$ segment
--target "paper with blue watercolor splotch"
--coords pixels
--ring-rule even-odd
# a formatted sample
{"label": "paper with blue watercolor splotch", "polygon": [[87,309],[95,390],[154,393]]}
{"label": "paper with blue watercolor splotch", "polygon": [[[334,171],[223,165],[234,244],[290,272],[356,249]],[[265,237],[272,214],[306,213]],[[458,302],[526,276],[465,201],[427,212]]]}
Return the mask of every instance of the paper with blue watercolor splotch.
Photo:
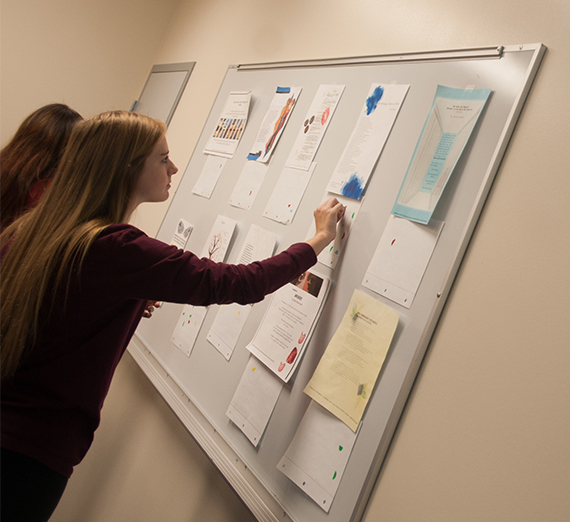
{"label": "paper with blue watercolor splotch", "polygon": [[456,165],[490,94],[490,89],[457,89],[438,85],[431,108],[422,130],[392,211],[393,215],[423,224],[427,224]]}
{"label": "paper with blue watercolor splotch", "polygon": [[361,199],[373,169],[384,147],[410,85],[384,84],[372,84],[369,90],[359,117],[332,176],[327,188],[329,192],[357,200]]}

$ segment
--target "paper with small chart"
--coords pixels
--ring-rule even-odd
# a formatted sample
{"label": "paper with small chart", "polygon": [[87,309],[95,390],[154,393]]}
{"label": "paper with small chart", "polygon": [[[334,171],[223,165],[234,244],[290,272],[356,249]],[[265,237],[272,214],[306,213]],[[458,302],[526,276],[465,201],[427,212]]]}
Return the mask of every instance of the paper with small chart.
{"label": "paper with small chart", "polygon": [[232,421],[245,435],[255,447],[259,444],[276,404],[284,384],[279,378],[251,354],[248,363],[228,408],[226,414]]}
{"label": "paper with small chart", "polygon": [[[229,361],[232,355],[244,325],[249,315],[252,305],[242,305],[235,303],[220,306],[206,339]],[[276,235],[255,225],[251,225],[243,244],[237,260],[237,264],[246,264],[265,259],[273,255],[277,240]]]}
{"label": "paper with small chart", "polygon": [[490,94],[490,89],[457,89],[438,85],[430,111],[423,128],[391,214],[425,224],[428,223],[443,191],[468,140]]}
{"label": "paper with small chart", "polygon": [[209,154],[216,155],[228,158],[232,158],[245,129],[249,110],[251,92],[232,92],[228,97],[214,129],[204,149],[204,153]]}
{"label": "paper with small chart", "polygon": [[384,84],[372,84],[356,124],[330,180],[327,190],[331,192],[355,199],[361,199],[368,180],[385,144],[410,85]]}
{"label": "paper with small chart", "polygon": [[373,257],[366,271],[362,284],[377,293],[409,309],[412,304],[442,230],[444,223],[440,221],[431,220],[429,225],[424,225],[391,215],[385,228]]}
{"label": "paper with small chart", "polygon": [[247,349],[285,382],[291,378],[303,355],[317,321],[322,311],[330,285],[330,280],[312,271],[307,271],[296,280],[286,285],[274,293],[261,323],[252,341],[248,344]]}
{"label": "paper with small chart", "polygon": [[359,290],[355,290],[343,318],[320,361],[304,392],[341,420],[351,429],[356,432],[369,400],[389,348],[399,320],[399,314],[389,307]]}
{"label": "paper with small chart", "polygon": [[302,89],[299,87],[278,87],[268,110],[259,129],[257,136],[248,156],[248,160],[264,163],[267,163],[271,157],[290,117]]}
{"label": "paper with small chart", "polygon": [[207,155],[205,163],[200,175],[193,189],[193,193],[206,198],[210,198],[216,185],[227,160],[227,158],[210,155]]}
{"label": "paper with small chart", "polygon": [[324,510],[328,513],[339,486],[350,455],[357,437],[355,433],[336,417],[315,402],[311,401],[293,439],[290,444],[285,454],[279,462],[277,468],[299,487]]}
{"label": "paper with small chart", "polygon": [[301,127],[288,159],[286,162],[286,167],[308,170],[312,163],[317,152],[319,146],[329,125],[337,105],[344,90],[345,85],[321,85],[318,90],[313,100]]}

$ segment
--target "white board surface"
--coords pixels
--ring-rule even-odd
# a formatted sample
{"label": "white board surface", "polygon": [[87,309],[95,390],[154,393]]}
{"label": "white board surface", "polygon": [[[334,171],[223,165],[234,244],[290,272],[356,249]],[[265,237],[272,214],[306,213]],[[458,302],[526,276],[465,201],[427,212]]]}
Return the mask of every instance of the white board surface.
{"label": "white board surface", "polygon": [[[228,260],[233,263],[250,225],[255,224],[278,235],[278,251],[305,237],[312,218],[312,210],[320,203],[332,173],[355,124],[362,101],[371,84],[379,82],[409,84],[410,89],[366,189],[364,200],[344,251],[334,270],[318,266],[332,281],[332,292],[297,373],[282,391],[266,431],[259,445],[255,448],[225,414],[250,355],[245,346],[252,339],[268,302],[254,306],[230,361],[224,359],[205,338],[215,314],[211,309],[189,358],[169,342],[182,305],[166,304],[138,329],[129,350],[182,421],[259,520],[292,520],[298,522],[346,522],[360,519],[449,291],[545,50],[538,44],[456,51],[230,67],[157,237],[167,242],[180,218],[196,225],[186,248],[199,252],[216,217],[221,213],[238,222]],[[330,512],[324,511],[276,468],[291,441],[311,399],[302,392],[341,319],[355,287],[372,295],[400,313],[400,321]],[[411,307],[407,309],[364,288],[361,283],[383,232],[438,84],[459,88],[489,88],[493,91],[432,217],[445,224]],[[287,226],[263,217],[263,213],[296,138],[299,126],[320,84],[346,84],[344,93],[316,156],[317,165],[292,223]],[[229,205],[229,199],[259,125],[277,86],[302,86],[303,92],[285,130],[253,206],[248,211]],[[210,200],[191,194],[206,159],[202,151],[230,91],[253,92],[247,128],[233,159],[227,162]]]}

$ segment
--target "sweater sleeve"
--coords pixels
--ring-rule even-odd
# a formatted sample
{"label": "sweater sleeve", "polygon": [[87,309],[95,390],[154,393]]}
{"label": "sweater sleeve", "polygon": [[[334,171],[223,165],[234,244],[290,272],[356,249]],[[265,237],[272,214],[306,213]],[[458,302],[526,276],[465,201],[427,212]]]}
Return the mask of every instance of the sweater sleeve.
{"label": "sweater sleeve", "polygon": [[316,256],[311,246],[306,243],[297,243],[273,257],[246,265],[236,265],[214,262],[148,237],[141,231],[129,225],[116,225],[107,229],[93,244],[83,267],[93,273],[95,280],[103,276],[107,287],[112,286],[113,294],[121,298],[149,299],[202,306],[235,302],[242,304],[257,302],[297,277],[317,262]]}

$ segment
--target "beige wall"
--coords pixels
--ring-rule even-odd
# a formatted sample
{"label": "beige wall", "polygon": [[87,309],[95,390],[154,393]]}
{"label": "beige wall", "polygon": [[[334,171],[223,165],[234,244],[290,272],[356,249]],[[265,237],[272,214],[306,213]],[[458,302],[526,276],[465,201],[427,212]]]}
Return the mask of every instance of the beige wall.
{"label": "beige wall", "polygon": [[[518,1],[414,0],[258,0],[102,1],[96,2],[2,0],[2,82],[3,142],[29,110],[49,101],[66,101],[87,114],[113,107],[126,107],[137,96],[152,63],[188,61],[198,62],[168,132],[172,156],[183,171],[229,64],[442,49],[486,45],[544,42],[548,51],[472,241],[365,514],[364,522],[564,521],[570,519],[570,376],[570,271],[570,132],[568,127],[570,68],[570,4],[569,0]],[[53,520],[57,522],[249,521],[253,520],[127,354],[121,363],[103,413],[103,422],[90,453],[76,471]],[[166,207],[144,207],[136,218],[147,231],[155,232]]]}
{"label": "beige wall", "polygon": [[179,0],[2,0],[0,5],[1,25],[1,91],[0,106],[1,144],[7,141],[25,116],[43,104],[57,102],[66,103],[86,117],[108,110],[128,109],[140,93],[146,77],[155,61],[158,49]]}

